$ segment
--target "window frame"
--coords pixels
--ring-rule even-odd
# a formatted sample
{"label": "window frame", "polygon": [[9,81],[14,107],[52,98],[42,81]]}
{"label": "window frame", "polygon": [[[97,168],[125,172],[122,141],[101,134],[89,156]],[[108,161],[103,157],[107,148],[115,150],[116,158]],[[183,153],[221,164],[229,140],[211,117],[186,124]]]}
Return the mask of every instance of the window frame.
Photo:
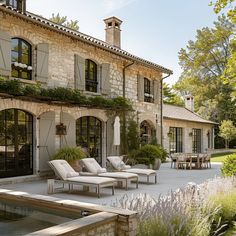
{"label": "window frame", "polygon": [[154,103],[152,102],[154,102],[153,95],[153,87],[151,81],[152,80],[148,80],[150,79],[144,77],[144,102]]}
{"label": "window frame", "polygon": [[201,153],[202,149],[202,130],[200,129],[193,128],[192,131],[192,152],[195,153]]}
{"label": "window frame", "polygon": [[[11,66],[12,64],[11,75],[12,77],[21,79],[32,80],[32,46],[30,43],[23,39],[21,38],[15,37],[11,39],[11,45],[13,48],[13,40],[17,40],[17,50],[13,50],[15,49],[11,48]],[[23,50],[23,42],[27,47],[27,49],[28,53],[24,53]],[[23,63],[23,56],[26,55],[28,63],[26,63],[28,64]],[[18,55],[16,59],[16,60],[17,61],[13,60],[13,53],[17,53]],[[27,75],[27,79],[24,75],[23,77],[23,73],[26,73]],[[15,71],[17,75],[13,75],[14,71]],[[27,67],[22,67],[25,66],[26,66],[27,64]],[[20,63],[21,65],[21,66],[19,65]]]}
{"label": "window frame", "polygon": [[86,59],[85,62],[85,91],[96,93],[98,92],[98,68],[97,64],[93,61],[89,59]]}
{"label": "window frame", "polygon": [[182,153],[183,151],[183,128],[181,127],[169,127],[170,140],[169,141],[169,147],[170,153]]}

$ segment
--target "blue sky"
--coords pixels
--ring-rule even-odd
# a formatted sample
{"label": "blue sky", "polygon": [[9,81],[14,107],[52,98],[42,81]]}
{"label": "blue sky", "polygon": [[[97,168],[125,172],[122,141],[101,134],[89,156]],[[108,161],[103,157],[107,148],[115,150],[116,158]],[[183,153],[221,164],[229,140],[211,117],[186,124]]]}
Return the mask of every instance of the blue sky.
{"label": "blue sky", "polygon": [[173,70],[174,74],[165,81],[171,84],[177,81],[181,73],[181,69],[178,64],[178,53],[181,48],[185,48],[189,40],[194,40],[196,32],[196,30],[206,26],[211,27],[218,16],[213,11],[212,7],[208,6],[210,0],[118,0],[31,0],[27,0],[27,10],[45,17],[50,17],[52,13],[60,13],[60,15],[66,15],[70,19],[79,21],[80,31],[100,39],[104,40],[105,36],[104,29],[105,27],[103,19],[111,16],[115,16],[119,18],[123,21],[122,27],[122,49],[126,50],[136,55],[152,61]]}

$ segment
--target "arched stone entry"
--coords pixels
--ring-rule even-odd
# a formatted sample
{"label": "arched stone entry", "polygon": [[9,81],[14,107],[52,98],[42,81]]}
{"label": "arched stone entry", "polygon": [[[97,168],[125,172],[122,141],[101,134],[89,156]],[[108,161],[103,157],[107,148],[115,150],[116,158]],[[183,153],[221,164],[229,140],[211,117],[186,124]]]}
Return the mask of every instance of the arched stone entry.
{"label": "arched stone entry", "polygon": [[87,149],[89,156],[95,158],[101,165],[102,163],[102,120],[101,122],[98,118],[91,116],[83,116],[76,120],[76,145]]}
{"label": "arched stone entry", "polygon": [[25,111],[19,109],[15,109],[11,108],[0,111],[0,178],[9,177],[28,175],[33,174],[33,134],[33,116],[29,113]]}
{"label": "arched stone entry", "polygon": [[151,121],[145,120],[141,122],[140,127],[140,134],[141,144],[147,144],[152,142],[156,137],[156,131],[154,126]]}

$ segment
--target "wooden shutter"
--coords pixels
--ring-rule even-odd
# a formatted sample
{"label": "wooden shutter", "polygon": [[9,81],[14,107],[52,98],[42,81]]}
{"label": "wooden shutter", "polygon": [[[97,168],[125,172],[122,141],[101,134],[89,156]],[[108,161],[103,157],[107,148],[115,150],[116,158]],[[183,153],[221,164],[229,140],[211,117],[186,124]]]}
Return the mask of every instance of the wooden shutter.
{"label": "wooden shutter", "polygon": [[140,75],[138,75],[137,78],[137,86],[138,92],[137,90],[138,94],[138,101],[143,102],[144,100],[144,77]]}
{"label": "wooden shutter", "polygon": [[74,64],[75,68],[74,67],[75,75],[75,79],[74,77],[75,85],[75,89],[78,89],[84,91],[85,89],[85,59],[80,56],[76,54],[75,55],[75,60]]}
{"label": "wooden shutter", "polygon": [[107,95],[109,95],[110,91],[110,64],[104,63],[102,65],[102,70],[101,85],[101,93]]}
{"label": "wooden shutter", "polygon": [[43,83],[47,83],[48,77],[48,72],[49,54],[49,44],[45,43],[41,43],[37,45],[37,57],[36,74],[36,80]]}
{"label": "wooden shutter", "polygon": [[160,96],[159,89],[159,81],[155,80],[154,79],[153,86],[153,90],[154,102],[155,104],[159,104],[160,99],[159,94]]}
{"label": "wooden shutter", "polygon": [[10,76],[11,74],[11,38],[9,34],[7,32],[0,30],[0,75],[5,76]]}

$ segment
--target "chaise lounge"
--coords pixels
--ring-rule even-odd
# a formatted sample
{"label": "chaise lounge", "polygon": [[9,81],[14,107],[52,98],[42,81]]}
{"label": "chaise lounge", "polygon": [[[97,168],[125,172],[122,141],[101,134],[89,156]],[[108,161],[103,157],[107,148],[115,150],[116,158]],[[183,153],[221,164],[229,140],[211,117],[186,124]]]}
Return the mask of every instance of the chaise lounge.
{"label": "chaise lounge", "polygon": [[[100,177],[104,177],[113,178],[120,182],[125,182],[125,187],[127,191],[128,189],[128,182],[134,181],[136,184],[136,188],[138,188],[138,175],[134,173],[115,172],[107,172],[106,168],[102,168],[94,158],[85,158],[80,160],[82,164],[88,172],[87,174],[90,175],[95,175]],[[80,174],[86,174],[86,172]]]}
{"label": "chaise lounge", "polygon": [[[112,195],[114,195],[114,187],[117,181],[115,179],[111,178],[102,177],[86,176],[82,176],[77,172],[69,165],[67,161],[63,160],[53,160],[48,162],[50,167],[51,167],[58,179],[48,180],[48,190],[50,189],[49,193],[54,193],[55,187],[54,189],[54,184],[55,182],[60,183],[62,183],[64,188],[64,184],[68,184],[69,186],[69,191],[73,189],[73,185],[81,185],[87,187],[94,187],[96,188],[97,196],[100,197],[100,189],[106,187],[112,187]],[[49,185],[50,182],[50,187]]]}
{"label": "chaise lounge", "polygon": [[107,159],[112,166],[116,171],[121,171],[130,173],[134,173],[141,176],[145,176],[147,179],[147,183],[150,183],[150,176],[154,176],[155,180],[155,185],[157,182],[157,174],[155,170],[149,169],[145,169],[131,168],[131,166],[124,163],[119,156],[108,156]]}

